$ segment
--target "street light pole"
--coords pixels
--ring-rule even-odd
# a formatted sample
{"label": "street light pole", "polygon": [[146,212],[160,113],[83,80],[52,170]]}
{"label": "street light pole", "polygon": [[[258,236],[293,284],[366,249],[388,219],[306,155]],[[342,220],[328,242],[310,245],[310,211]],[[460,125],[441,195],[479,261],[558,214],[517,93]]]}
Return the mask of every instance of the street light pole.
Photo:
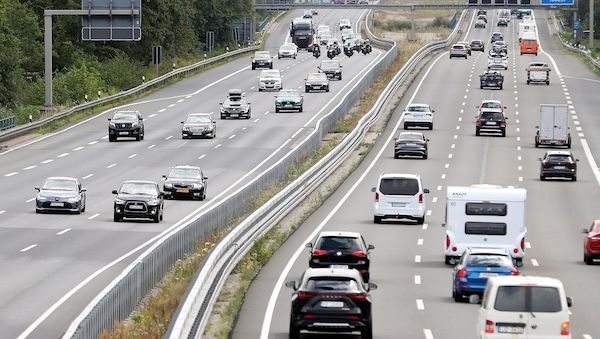
{"label": "street light pole", "polygon": [[589,42],[589,49],[593,49],[594,47],[594,0],[589,0],[589,21],[590,25]]}

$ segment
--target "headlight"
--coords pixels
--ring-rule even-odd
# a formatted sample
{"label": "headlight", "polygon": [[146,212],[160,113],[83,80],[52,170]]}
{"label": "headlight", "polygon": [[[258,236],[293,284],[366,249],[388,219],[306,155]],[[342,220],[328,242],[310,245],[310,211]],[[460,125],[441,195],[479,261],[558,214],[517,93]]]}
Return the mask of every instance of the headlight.
{"label": "headlight", "polygon": [[43,201],[47,200],[47,198],[43,196],[38,195],[37,198],[38,200]]}
{"label": "headlight", "polygon": [[165,182],[164,184],[164,188],[171,188],[173,187],[172,183],[168,182]]}
{"label": "headlight", "polygon": [[195,189],[201,189],[202,187],[202,185],[198,183],[195,183],[191,186]]}
{"label": "headlight", "polygon": [[117,198],[116,197],[114,202],[116,202],[114,203],[120,205],[125,204],[126,201],[122,199]]}
{"label": "headlight", "polygon": [[151,206],[155,206],[158,205],[159,201],[157,198],[156,198],[149,200],[147,204]]}
{"label": "headlight", "polygon": [[184,124],[183,129],[185,131],[189,131],[190,129],[190,127],[189,126],[185,126]]}
{"label": "headlight", "polygon": [[78,197],[70,197],[66,200],[68,200],[68,202],[78,202],[80,198]]}
{"label": "headlight", "polygon": [[109,126],[115,128],[116,126],[117,125],[113,122],[111,122],[110,121]]}

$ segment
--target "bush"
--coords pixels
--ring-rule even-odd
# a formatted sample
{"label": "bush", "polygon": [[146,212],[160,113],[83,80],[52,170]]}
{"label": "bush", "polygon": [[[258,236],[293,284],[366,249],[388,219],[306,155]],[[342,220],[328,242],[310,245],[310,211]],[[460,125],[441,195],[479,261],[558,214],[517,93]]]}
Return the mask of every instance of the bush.
{"label": "bush", "polygon": [[450,20],[448,18],[440,16],[438,16],[427,26],[435,28],[451,28]]}
{"label": "bush", "polygon": [[412,28],[411,22],[407,20],[391,20],[386,23],[386,25],[385,29],[388,31],[395,31],[408,30]]}
{"label": "bush", "polygon": [[80,102],[84,101],[85,95],[88,95],[89,99],[95,99],[99,90],[103,93],[107,92],[106,84],[102,78],[98,68],[88,64],[87,62],[83,62],[79,65],[69,68],[67,72],[56,75],[54,79],[54,100],[56,104],[69,105],[79,101]]}
{"label": "bush", "polygon": [[126,90],[141,84],[141,78],[143,74],[141,65],[135,62],[131,59],[123,52],[119,52],[116,56],[101,65],[99,71],[104,82],[118,91]]}

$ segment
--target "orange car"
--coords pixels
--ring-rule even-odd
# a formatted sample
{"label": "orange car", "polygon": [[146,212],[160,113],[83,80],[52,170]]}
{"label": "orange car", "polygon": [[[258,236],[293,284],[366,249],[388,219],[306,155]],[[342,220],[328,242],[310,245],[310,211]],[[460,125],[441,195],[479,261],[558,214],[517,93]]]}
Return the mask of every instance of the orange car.
{"label": "orange car", "polygon": [[539,45],[537,39],[534,32],[527,32],[523,34],[523,36],[520,41],[520,53],[521,55],[526,54],[535,54],[537,57]]}

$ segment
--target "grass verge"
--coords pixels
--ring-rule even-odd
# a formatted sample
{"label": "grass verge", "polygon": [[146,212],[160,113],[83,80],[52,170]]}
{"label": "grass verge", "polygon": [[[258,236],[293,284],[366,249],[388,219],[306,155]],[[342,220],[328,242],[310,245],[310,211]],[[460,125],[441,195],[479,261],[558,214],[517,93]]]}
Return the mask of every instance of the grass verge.
{"label": "grass verge", "polygon": [[557,35],[560,34],[563,38],[563,39],[568,40],[568,39],[569,38],[565,39],[566,35],[568,38],[568,33],[564,32],[558,32],[560,33],[555,33],[555,37],[557,44],[562,51],[566,53],[576,57],[577,58],[584,64],[595,74],[599,76],[600,76],[600,69],[597,68],[587,57],[580,53],[570,50],[563,45],[560,39]]}

